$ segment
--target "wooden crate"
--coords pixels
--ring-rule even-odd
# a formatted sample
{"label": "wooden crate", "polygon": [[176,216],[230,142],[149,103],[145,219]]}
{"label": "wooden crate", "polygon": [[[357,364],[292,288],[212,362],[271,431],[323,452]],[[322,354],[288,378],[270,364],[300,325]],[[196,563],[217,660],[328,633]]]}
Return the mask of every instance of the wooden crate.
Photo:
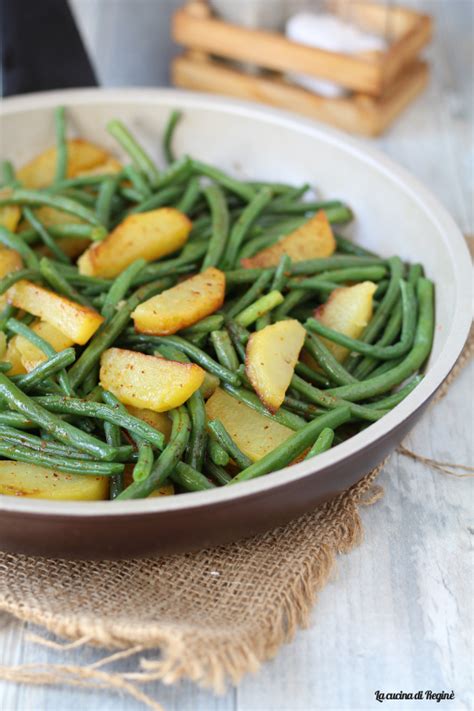
{"label": "wooden crate", "polygon": [[[172,65],[172,80],[178,86],[255,100],[292,110],[350,131],[370,135],[380,134],[416,95],[424,89],[428,76],[428,67],[416,57],[431,38],[432,26],[430,17],[403,8],[382,6],[356,0],[351,7],[351,19],[363,28],[385,36],[388,30],[390,43],[386,52],[374,52],[353,56],[313,48],[290,41],[280,34],[233,25],[214,18],[205,2],[195,0],[175,13],[173,20],[173,38],[188,49],[183,55],[175,59]],[[285,79],[282,72],[297,72],[338,83],[352,93],[340,98],[328,98],[317,95]],[[263,70],[257,74],[246,72],[228,60],[252,64]]]}

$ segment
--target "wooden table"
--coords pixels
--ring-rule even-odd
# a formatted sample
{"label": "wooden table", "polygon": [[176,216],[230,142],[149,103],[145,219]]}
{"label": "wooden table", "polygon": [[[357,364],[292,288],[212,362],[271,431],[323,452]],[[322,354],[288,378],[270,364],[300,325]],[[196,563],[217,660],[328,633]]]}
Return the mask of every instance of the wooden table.
{"label": "wooden table", "polygon": [[[366,538],[359,548],[339,560],[336,574],[319,596],[311,629],[301,633],[258,673],[219,699],[186,683],[170,688],[158,683],[146,688],[169,711],[266,711],[361,710],[379,708],[373,693],[377,690],[387,692],[427,690],[455,692],[455,700],[439,704],[427,701],[384,702],[392,708],[407,711],[435,708],[456,711],[472,709],[472,575],[468,555],[474,529],[472,517],[472,480],[445,476],[397,454],[392,456],[380,480],[386,490],[383,500],[362,512]],[[430,1],[423,6],[436,15],[438,34],[431,52],[433,79],[427,92],[405,113],[389,134],[374,143],[420,178],[449,209],[465,233],[473,233],[472,196],[472,65],[471,50],[474,7],[470,0]],[[431,409],[405,442],[409,448],[428,457],[473,464],[473,412],[472,400],[474,369],[471,363],[454,385],[446,398]],[[140,711],[144,707],[125,696],[72,689],[21,687],[0,682],[0,710],[5,711],[62,711],[92,709],[103,711]],[[0,615],[0,664],[18,664],[30,662],[88,664],[99,658],[102,653],[87,649],[68,652],[66,657],[25,639],[30,627]],[[89,0],[79,0],[76,5],[86,5]]]}

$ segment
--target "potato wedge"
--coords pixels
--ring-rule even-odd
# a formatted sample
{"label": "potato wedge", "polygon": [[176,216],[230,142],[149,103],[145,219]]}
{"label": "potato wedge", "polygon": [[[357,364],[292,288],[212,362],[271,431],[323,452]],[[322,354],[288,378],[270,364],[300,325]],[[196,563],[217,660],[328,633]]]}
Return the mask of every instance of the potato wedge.
{"label": "potato wedge", "polygon": [[145,422],[159,431],[164,435],[166,443],[168,442],[171,433],[172,425],[171,421],[167,414],[163,412],[158,412],[148,409],[139,408],[129,405],[128,404],[127,409],[130,414]]}
{"label": "potato wedge", "polygon": [[[339,288],[334,290],[327,301],[316,309],[314,313],[315,318],[326,326],[355,339],[359,338],[372,317],[373,311],[373,295],[376,290],[376,284],[367,281],[352,286]],[[343,361],[349,353],[348,349],[323,338],[324,343],[328,347],[339,362]]]}
{"label": "potato wedge", "polygon": [[[18,252],[14,250],[0,246],[0,279],[16,271],[20,270],[23,266],[22,258]],[[7,298],[6,294],[0,294],[0,310],[3,309],[7,302]]]}
{"label": "potato wedge", "polygon": [[[21,208],[16,205],[7,205],[0,208],[0,225],[6,227],[9,231],[15,232],[21,217]],[[3,199],[12,193],[10,188],[4,188],[0,190],[0,199]]]}
{"label": "potato wedge", "polygon": [[[91,244],[91,240],[84,238],[78,237],[66,238],[61,238],[55,241],[58,247],[69,257],[74,260],[82,254]],[[40,255],[49,257],[53,256],[51,250],[45,245],[39,245],[35,251]]]}
{"label": "potato wedge", "polygon": [[47,322],[72,339],[74,343],[82,345],[87,342],[104,321],[103,317],[94,310],[55,293],[26,280],[21,280],[8,289],[7,296],[9,303],[30,313]]}
{"label": "potato wedge", "polygon": [[108,499],[108,476],[87,476],[61,472],[31,464],[6,460],[8,461],[0,461],[0,494],[5,495],[55,500],[64,500],[87,501]]}
{"label": "potato wedge", "polygon": [[[50,344],[57,353],[73,345],[74,341],[54,326],[44,321],[38,321],[29,328]],[[47,359],[47,356],[29,340],[19,335],[16,342],[16,346],[20,354],[23,365],[28,372]]]}
{"label": "potato wedge", "polygon": [[133,311],[132,316],[137,331],[157,335],[170,335],[199,321],[205,317],[213,313],[222,306],[225,295],[225,273],[211,266],[203,272],[189,278],[142,303]]}
{"label": "potato wedge", "polygon": [[120,172],[123,168],[122,164],[117,160],[110,156],[106,161],[94,167],[83,170],[81,170],[76,173],[76,177],[81,177],[99,175],[112,175]]}
{"label": "potato wedge", "polygon": [[111,392],[125,405],[148,409],[157,412],[165,412],[182,404],[200,387],[204,379],[204,370],[195,364],[181,363],[118,348],[112,348],[107,350],[101,355],[100,382],[103,387]]}
{"label": "potato wedge", "polygon": [[306,332],[304,327],[296,319],[287,319],[268,326],[251,334],[246,349],[246,373],[257,394],[264,405],[272,412],[276,412],[283,402],[287,390],[294,373],[294,369],[305,340]]}
{"label": "potato wedge", "polygon": [[252,461],[257,461],[293,434],[292,430],[257,412],[218,387],[213,395],[206,401],[206,412],[209,419],[219,419],[223,424],[238,446]]}
{"label": "potato wedge", "polygon": [[202,395],[204,399],[208,399],[215,391],[220,384],[219,378],[213,374],[208,372],[209,371],[204,371],[205,374],[203,383],[200,389]]}
{"label": "potato wedge", "polygon": [[259,268],[276,266],[283,254],[288,254],[294,263],[295,262],[331,256],[336,248],[336,242],[330,225],[324,212],[319,211],[303,225],[282,238],[274,245],[262,250],[252,257],[240,260],[243,268]]}
{"label": "potato wedge", "polygon": [[[25,188],[41,188],[49,186],[54,180],[56,168],[57,152],[56,147],[51,147],[40,154],[21,168],[18,172],[18,178]],[[68,157],[67,178],[75,177],[81,172],[95,167],[106,162],[110,156],[104,149],[83,139],[77,139],[67,140]]]}
{"label": "potato wedge", "polygon": [[3,362],[9,362],[12,366],[8,372],[9,376],[25,374],[27,372],[22,362],[20,352],[17,347],[18,338],[15,334],[9,341],[5,352],[1,360]]}
{"label": "potato wedge", "polygon": [[167,207],[131,215],[125,218],[103,241],[94,244],[78,259],[79,273],[91,276],[114,277],[121,273],[126,267],[138,258],[142,258],[148,261],[153,261],[176,251],[186,243],[192,224],[186,215],[171,207]]}

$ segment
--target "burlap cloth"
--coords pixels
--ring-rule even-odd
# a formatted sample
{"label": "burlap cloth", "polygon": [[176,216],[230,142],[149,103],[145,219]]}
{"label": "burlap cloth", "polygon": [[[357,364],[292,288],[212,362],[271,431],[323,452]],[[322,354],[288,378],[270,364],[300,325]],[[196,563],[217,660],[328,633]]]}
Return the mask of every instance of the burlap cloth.
{"label": "burlap cloth", "polygon": [[[281,645],[291,639],[298,628],[307,626],[317,593],[326,583],[338,553],[346,553],[360,542],[362,531],[359,508],[373,502],[382,495],[380,487],[374,484],[383,464],[342,495],[284,526],[260,536],[201,552],[127,561],[88,562],[38,559],[19,555],[0,554],[0,609],[20,619],[41,625],[51,632],[73,641],[72,646],[91,644],[118,651],[92,666],[51,665],[46,667],[30,665],[0,667],[0,678],[21,682],[48,684],[59,683],[117,689],[130,694],[151,708],[160,709],[160,705],[140,689],[140,682],[157,680],[172,683],[184,677],[216,691],[222,690],[227,682],[237,683],[245,673],[257,670],[261,663],[275,655]],[[104,664],[137,653],[137,673],[122,674],[103,671]],[[402,449],[402,453],[432,464],[445,473],[461,476],[472,476],[472,468],[432,461]],[[438,399],[445,393],[451,381],[474,353],[473,331],[457,365],[439,392]],[[139,652],[152,648],[157,650],[157,659],[140,659]]]}

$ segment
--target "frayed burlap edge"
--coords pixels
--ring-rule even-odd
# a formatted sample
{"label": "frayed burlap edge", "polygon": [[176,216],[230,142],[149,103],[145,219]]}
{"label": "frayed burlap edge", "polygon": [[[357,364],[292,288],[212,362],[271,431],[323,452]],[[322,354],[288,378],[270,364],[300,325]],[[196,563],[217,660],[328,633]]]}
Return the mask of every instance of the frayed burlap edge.
{"label": "frayed burlap edge", "polygon": [[[20,619],[38,624],[61,637],[75,640],[72,644],[61,645],[36,638],[40,642],[66,651],[84,644],[93,644],[108,648],[118,647],[123,650],[111,655],[90,666],[62,665],[21,665],[14,667],[0,666],[0,678],[14,682],[45,685],[67,684],[73,686],[120,691],[129,695],[155,711],[163,711],[159,703],[140,689],[138,684],[159,680],[170,684],[186,677],[203,687],[222,693],[228,680],[236,685],[245,674],[257,671],[263,662],[275,656],[280,646],[293,638],[298,628],[306,627],[318,593],[325,585],[334,567],[337,554],[348,552],[358,545],[362,536],[362,527],[358,507],[374,503],[382,494],[382,489],[373,483],[386,462],[383,462],[355,486],[301,519],[313,516],[324,517],[328,524],[322,538],[314,548],[310,546],[297,574],[283,593],[278,611],[273,608],[258,629],[249,628],[238,640],[232,635],[196,634],[196,629],[163,629],[160,635],[154,635],[153,643],[145,639],[138,645],[131,629],[128,635],[123,627],[119,630],[110,629],[106,632],[83,625],[80,616],[71,626],[71,619],[48,618],[38,610],[27,609],[14,601],[0,600],[0,608]],[[120,674],[102,671],[101,667],[153,647],[160,649],[161,659],[155,660],[140,658],[137,672]],[[445,395],[450,385],[474,353],[474,330],[472,329],[462,355],[435,398],[434,403]],[[438,463],[411,452],[402,446],[399,452],[432,466]],[[298,526],[298,520],[288,524],[285,528]]]}

